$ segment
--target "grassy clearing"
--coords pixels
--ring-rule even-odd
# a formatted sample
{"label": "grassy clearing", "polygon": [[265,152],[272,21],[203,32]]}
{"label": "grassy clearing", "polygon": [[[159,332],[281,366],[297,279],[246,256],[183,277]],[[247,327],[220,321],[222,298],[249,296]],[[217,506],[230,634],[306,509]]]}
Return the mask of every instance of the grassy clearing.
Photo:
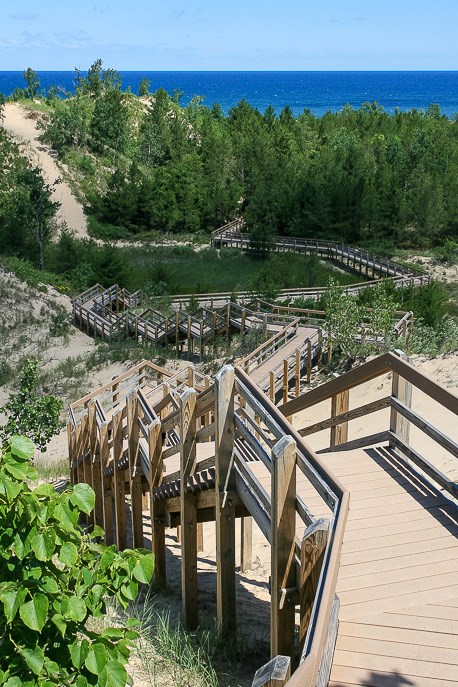
{"label": "grassy clearing", "polygon": [[326,286],[332,273],[342,285],[358,282],[357,276],[334,270],[331,264],[322,264],[319,260],[314,261],[310,275],[311,261],[304,256],[292,254],[271,255],[267,260],[244,254],[235,249],[217,250],[213,248],[205,248],[196,252],[188,245],[169,247],[135,247],[123,249],[127,265],[127,288],[134,290],[142,288],[151,291],[153,295],[160,295],[157,290],[174,294],[195,293],[227,292],[256,289],[258,276],[267,270],[281,289],[299,286]]}

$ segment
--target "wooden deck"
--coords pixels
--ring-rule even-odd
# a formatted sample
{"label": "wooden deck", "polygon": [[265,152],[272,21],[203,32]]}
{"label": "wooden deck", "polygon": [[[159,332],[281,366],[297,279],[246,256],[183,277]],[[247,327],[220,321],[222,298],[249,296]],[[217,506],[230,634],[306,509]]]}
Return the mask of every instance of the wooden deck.
{"label": "wooden deck", "polygon": [[[458,509],[455,504],[401,461],[387,448],[380,447],[361,450],[321,455],[329,468],[350,491],[350,509],[344,537],[336,591],[340,600],[339,629],[329,687],[346,687],[352,685],[379,687],[458,687],[458,550],[456,538],[458,533]],[[302,476],[298,475],[297,492],[309,506],[315,516],[329,516],[329,510]],[[248,465],[266,490],[270,494],[270,473],[260,461]],[[297,521],[297,536],[302,539],[304,526]]]}

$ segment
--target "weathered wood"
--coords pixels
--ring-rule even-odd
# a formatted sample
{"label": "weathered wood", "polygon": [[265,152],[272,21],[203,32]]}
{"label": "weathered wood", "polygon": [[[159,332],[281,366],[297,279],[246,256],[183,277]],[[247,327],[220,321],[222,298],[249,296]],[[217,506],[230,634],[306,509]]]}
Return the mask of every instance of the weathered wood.
{"label": "weathered wood", "polygon": [[279,654],[290,656],[293,661],[295,652],[294,645],[295,609],[294,605],[286,602],[280,607],[280,600],[284,589],[296,587],[295,554],[295,533],[296,513],[295,509],[296,491],[296,443],[291,437],[285,436],[272,448],[271,497],[271,611],[270,636],[270,647],[272,659]]}
{"label": "weathered wood", "polygon": [[311,341],[309,338],[307,341],[307,383],[309,384],[311,383],[312,369],[312,346]]}
{"label": "weathered wood", "polygon": [[163,501],[154,499],[152,495],[155,488],[161,486],[163,477],[162,442],[161,424],[159,419],[155,419],[148,427],[149,478],[150,494],[150,512],[152,532],[152,550],[154,554],[154,569],[152,583],[155,586],[163,586],[166,582],[166,559],[165,536],[166,514],[166,505]]}
{"label": "weathered wood", "polygon": [[[332,397],[331,402],[331,418],[333,418],[349,411],[349,391],[346,390]],[[333,446],[344,444],[348,441],[348,421],[341,424],[332,426],[330,432],[330,445]]]}
{"label": "weathered wood", "polygon": [[313,605],[315,601],[320,576],[329,535],[329,521],[323,518],[316,521],[307,528],[301,543],[301,564],[300,587],[300,625],[299,636],[301,651],[304,644],[311,617]]}
{"label": "weathered wood", "polygon": [[119,551],[127,548],[127,530],[126,513],[125,490],[125,479],[123,471],[119,471],[117,466],[123,455],[123,440],[122,413],[120,409],[113,416],[112,420],[113,442],[113,461],[114,471],[113,475],[115,519],[116,539],[116,545]]}
{"label": "weathered wood", "polygon": [[247,517],[245,518],[241,518],[241,543],[240,566],[241,573],[251,569],[252,565],[252,517]]}
{"label": "weathered wood", "polygon": [[196,391],[191,387],[181,394],[179,398],[180,412],[180,478],[182,486],[180,496],[181,530],[181,571],[182,611],[184,623],[188,629],[194,629],[198,624],[198,617],[197,598],[198,594],[197,581],[197,506],[196,495],[186,490],[186,479],[194,474],[196,458],[195,436],[196,430]]}
{"label": "weathered wood", "polygon": [[289,375],[289,363],[288,359],[284,359],[283,364],[283,380],[282,389],[283,399],[283,403],[286,403],[288,400]]}
{"label": "weathered wood", "polygon": [[110,457],[108,439],[109,423],[104,423],[100,429],[100,450],[101,472],[101,478],[103,486],[103,528],[105,532],[105,542],[108,546],[114,543],[113,532],[113,481],[111,477],[104,477],[104,470],[108,465]]}
{"label": "weathered wood", "polygon": [[216,554],[217,576],[217,620],[222,633],[227,634],[235,630],[236,616],[236,609],[235,542],[235,512],[233,503],[227,493],[235,489],[235,474],[233,461],[235,428],[234,423],[234,369],[226,364],[217,374],[215,378],[215,423],[216,427],[215,440],[215,480]]}
{"label": "weathered wood", "polygon": [[[412,384],[398,373],[393,371],[392,384],[392,396],[398,400],[410,409],[412,400]],[[407,444],[409,443],[410,429],[410,422],[406,417],[402,415],[392,406],[390,416],[390,432],[398,436],[400,440]],[[406,362],[410,362],[408,356],[400,350],[396,350],[395,353],[400,359]]]}
{"label": "weathered wood", "polygon": [[412,410],[396,398],[391,398],[391,405],[396,411],[410,422],[420,429],[428,436],[456,457],[458,457],[458,445],[454,440],[450,439],[442,432]]}
{"label": "weathered wood", "polygon": [[296,348],[295,355],[295,396],[298,397],[300,393],[300,375],[301,369],[300,350]]}
{"label": "weathered wood", "polygon": [[252,684],[252,687],[284,687],[291,675],[291,657],[278,655],[256,671]]}
{"label": "weathered wood", "polygon": [[144,543],[143,534],[142,493],[141,483],[142,471],[140,464],[139,451],[139,433],[138,410],[138,400],[135,392],[132,392],[127,398],[127,427],[128,449],[129,471],[129,478],[131,505],[132,541],[134,548],[143,547]]}
{"label": "weathered wood", "polygon": [[298,431],[300,435],[304,437],[309,435],[332,427],[339,424],[368,415],[390,406],[391,404],[391,396],[387,396],[382,398],[354,409],[353,409],[330,418],[313,424]]}

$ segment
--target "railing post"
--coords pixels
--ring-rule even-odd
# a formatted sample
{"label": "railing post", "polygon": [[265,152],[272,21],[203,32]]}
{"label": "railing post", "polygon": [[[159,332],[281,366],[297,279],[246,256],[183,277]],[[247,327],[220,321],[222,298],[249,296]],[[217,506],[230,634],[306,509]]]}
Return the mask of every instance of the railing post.
{"label": "railing post", "polygon": [[194,629],[198,623],[198,617],[197,598],[198,594],[197,581],[197,498],[195,493],[186,490],[187,480],[194,474],[196,459],[196,446],[195,442],[196,426],[196,392],[193,388],[189,388],[179,396],[180,414],[180,481],[181,551],[182,555],[181,564],[182,611],[184,623],[188,629]]}
{"label": "railing post", "polygon": [[295,616],[295,606],[288,597],[287,591],[296,587],[295,552],[296,502],[296,443],[291,437],[285,436],[277,442],[272,449],[271,535],[271,608],[270,639],[271,657],[273,658],[280,654],[294,658]]}
{"label": "railing post", "polygon": [[125,499],[125,474],[123,470],[118,469],[118,464],[123,456],[123,440],[122,417],[122,411],[118,410],[112,417],[113,439],[113,459],[114,473],[113,478],[114,490],[115,512],[116,545],[118,550],[124,550],[127,546],[126,506]]}
{"label": "railing post", "polygon": [[322,518],[314,522],[305,530],[301,545],[300,599],[300,625],[299,636],[301,652],[304,644],[311,617],[312,610],[318,588],[318,584],[329,534],[329,520]]}
{"label": "railing post", "polygon": [[241,573],[251,569],[252,565],[252,517],[241,517],[241,546],[240,567]]}
{"label": "railing post", "polygon": [[296,348],[295,355],[295,395],[296,399],[299,396],[300,392],[300,374],[301,370],[300,361],[300,350]]}
{"label": "railing post", "polygon": [[[411,407],[412,399],[412,384],[395,372],[393,372],[392,379],[392,396],[397,399],[409,408]],[[390,431],[397,435],[404,443],[408,444],[410,435],[410,421],[405,418],[393,408],[391,408],[390,419]],[[409,357],[402,351],[397,349],[393,352],[402,360],[409,362]]]}
{"label": "railing post", "polygon": [[138,399],[135,391],[132,391],[127,398],[127,426],[128,448],[129,472],[129,480],[131,504],[132,539],[133,547],[138,548],[144,546],[143,533],[142,497],[141,478],[142,472],[139,457],[139,431],[138,408]]}
{"label": "railing post", "polygon": [[103,498],[103,526],[105,533],[105,543],[110,546],[114,541],[113,534],[113,481],[112,477],[105,477],[104,470],[108,465],[110,456],[108,438],[108,423],[104,423],[100,429],[100,449],[101,471],[101,478]]}
{"label": "railing post", "polygon": [[[349,390],[345,390],[340,393],[333,396],[331,400],[331,417],[334,418],[339,415],[348,411],[349,409]],[[348,421],[330,428],[330,446],[342,445],[348,441]]]}
{"label": "railing post", "polygon": [[154,571],[152,583],[155,586],[163,586],[166,582],[165,522],[166,512],[165,501],[162,499],[154,499],[154,489],[162,485],[163,475],[162,446],[161,421],[155,418],[148,428],[149,477],[150,493],[150,512],[152,532],[152,549],[154,556]]}
{"label": "railing post", "polygon": [[232,366],[226,365],[217,374],[215,378],[215,494],[216,540],[217,590],[217,618],[222,633],[226,635],[234,631],[236,622],[236,587],[235,564],[235,509],[231,499],[231,493],[235,488],[235,474],[233,460],[234,436],[235,431],[234,416],[234,386],[235,374]]}
{"label": "railing post", "polygon": [[307,341],[307,383],[309,384],[311,383],[312,369],[312,346],[311,341],[309,338]]}
{"label": "railing post", "polygon": [[283,399],[283,403],[287,403],[288,399],[289,375],[289,363],[287,358],[283,360],[283,380],[282,389]]}
{"label": "railing post", "polygon": [[272,370],[270,371],[269,372],[269,395],[272,402],[275,402],[275,374]]}

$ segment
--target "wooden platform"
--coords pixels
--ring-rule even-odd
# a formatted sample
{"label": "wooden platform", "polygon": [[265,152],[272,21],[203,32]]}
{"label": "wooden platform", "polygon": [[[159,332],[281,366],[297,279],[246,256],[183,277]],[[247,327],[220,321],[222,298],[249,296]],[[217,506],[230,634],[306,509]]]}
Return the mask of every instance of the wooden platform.
{"label": "wooden platform", "polygon": [[[458,510],[454,503],[408,468],[387,448],[370,448],[365,450],[327,454],[323,456],[328,466],[350,491],[350,510],[345,533],[336,592],[340,599],[339,629],[331,676],[330,687],[346,687],[350,685],[362,685],[374,687],[458,687]],[[304,498],[315,516],[329,515],[329,511],[303,479],[298,478],[297,492]],[[271,477],[261,462],[249,465],[269,494]],[[303,533],[303,527],[296,532],[300,538]]]}

